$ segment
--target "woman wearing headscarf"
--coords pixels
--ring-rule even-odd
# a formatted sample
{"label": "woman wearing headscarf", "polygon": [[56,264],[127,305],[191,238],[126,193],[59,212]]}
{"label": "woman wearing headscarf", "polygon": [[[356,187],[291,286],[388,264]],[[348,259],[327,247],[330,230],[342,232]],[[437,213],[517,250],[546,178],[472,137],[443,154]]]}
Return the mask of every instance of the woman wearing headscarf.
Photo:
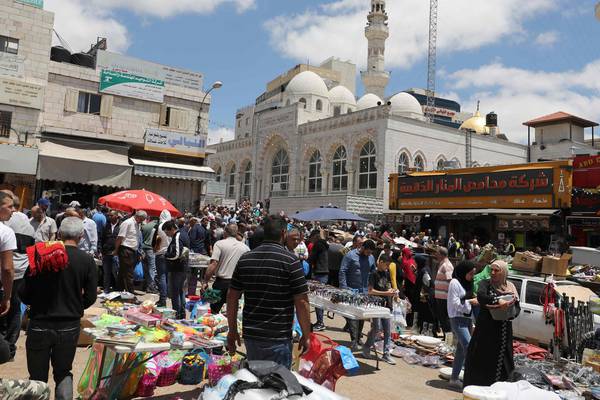
{"label": "woman wearing headscarf", "polygon": [[[480,282],[477,297],[481,309],[476,322],[476,326],[468,350],[465,365],[464,386],[473,385],[489,386],[496,382],[507,380],[509,375],[514,369],[512,324],[512,320],[495,320],[489,311],[493,309],[507,309],[512,306],[516,308],[515,319],[520,310],[519,303],[519,295],[514,285],[508,279],[508,266],[506,262],[497,259],[491,265],[491,278]],[[511,295],[513,299],[508,301],[498,298],[505,295]]]}
{"label": "woman wearing headscarf", "polygon": [[475,272],[475,265],[469,261],[463,261],[458,264],[453,273],[453,278],[450,282],[448,290],[447,309],[452,332],[457,340],[457,345],[452,368],[452,374],[450,380],[450,385],[457,388],[462,388],[459,376],[463,366],[467,348],[471,339],[472,315],[472,305],[477,304],[477,299],[473,298],[473,279]]}
{"label": "woman wearing headscarf", "polygon": [[418,313],[417,327],[420,334],[423,330],[424,323],[434,324],[434,332],[437,332],[437,323],[435,319],[435,314],[434,283],[431,270],[428,265],[428,256],[424,254],[418,254],[415,258],[417,265],[417,275],[415,289],[417,299],[412,308]]}
{"label": "woman wearing headscarf", "polygon": [[[408,247],[404,247],[402,250],[402,260],[401,258],[403,277],[404,275],[404,293],[412,305],[413,304],[417,304],[418,298],[416,291],[416,275],[417,265],[413,255],[412,250]],[[412,328],[414,316],[414,307],[407,316],[407,326]]]}

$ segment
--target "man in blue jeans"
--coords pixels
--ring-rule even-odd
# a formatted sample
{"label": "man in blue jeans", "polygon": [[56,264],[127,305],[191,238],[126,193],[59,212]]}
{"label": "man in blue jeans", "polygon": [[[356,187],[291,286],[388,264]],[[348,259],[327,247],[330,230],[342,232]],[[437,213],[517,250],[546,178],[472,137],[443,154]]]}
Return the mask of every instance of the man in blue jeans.
{"label": "man in blue jeans", "polygon": [[185,295],[183,289],[185,283],[187,260],[189,253],[189,240],[187,235],[179,229],[174,221],[168,221],[162,225],[162,229],[171,240],[164,257],[165,257],[168,275],[168,280],[169,294],[172,304],[172,308],[177,312],[177,319],[186,319],[185,306]]}
{"label": "man in blue jeans", "polygon": [[292,359],[292,331],[295,309],[302,333],[298,348],[304,353],[308,351],[309,345],[310,324],[308,290],[302,267],[298,258],[285,249],[283,244],[287,228],[287,222],[280,216],[269,216],[264,222],[264,242],[253,250],[241,256],[234,271],[227,296],[227,315],[229,327],[227,347],[231,353],[235,352],[236,346],[241,344],[238,332],[237,317],[240,296],[244,294],[243,325],[243,334],[248,360],[262,360],[273,361],[291,369]]}

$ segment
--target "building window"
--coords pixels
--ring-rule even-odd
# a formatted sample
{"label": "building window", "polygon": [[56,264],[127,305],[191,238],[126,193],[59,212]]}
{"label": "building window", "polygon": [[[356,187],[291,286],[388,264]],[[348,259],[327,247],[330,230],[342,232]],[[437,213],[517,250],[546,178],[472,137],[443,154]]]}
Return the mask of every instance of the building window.
{"label": "building window", "polygon": [[227,192],[228,194],[228,198],[234,198],[235,194],[235,163],[231,168],[228,175],[228,187]]}
{"label": "building window", "polygon": [[215,172],[215,181],[217,182],[221,182],[221,169],[222,168],[218,167]]}
{"label": "building window", "polygon": [[369,141],[362,147],[359,158],[359,189],[376,189],[377,183],[376,153],[376,148],[372,141]]}
{"label": "building window", "polygon": [[341,146],[336,149],[334,154],[333,161],[332,186],[332,191],[346,191],[348,187],[347,159],[347,153],[345,147]]}
{"label": "building window", "polygon": [[305,98],[300,98],[299,100],[299,104],[300,102],[305,110],[307,107],[307,102]]}
{"label": "building window", "polygon": [[249,124],[250,119],[251,118],[247,117],[245,119],[245,125],[248,126]]}
{"label": "building window", "polygon": [[316,110],[318,111],[322,111],[323,107],[322,101],[319,98],[316,102]]}
{"label": "building window", "polygon": [[242,197],[247,198],[249,198],[251,194],[251,188],[252,170],[252,166],[251,162],[248,162],[244,171],[243,181],[242,192]]}
{"label": "building window", "polygon": [[445,169],[445,160],[441,158],[437,161],[436,168],[436,170],[441,171]]}
{"label": "building window", "polygon": [[333,115],[334,117],[337,116],[341,115],[341,106],[334,106]]}
{"label": "building window", "polygon": [[271,169],[271,193],[273,194],[286,195],[288,190],[289,176],[289,159],[288,155],[286,151],[281,148],[276,154],[272,162]]}
{"label": "building window", "polygon": [[238,119],[238,123],[237,124],[238,128],[241,127],[241,119],[242,118]]}
{"label": "building window", "polygon": [[414,160],[414,167],[416,171],[424,171],[425,169],[425,163],[423,158],[421,155],[417,155]]}
{"label": "building window", "polygon": [[317,149],[310,158],[309,163],[309,172],[308,189],[309,193],[321,193],[322,189],[321,160],[322,161],[320,153]]}
{"label": "building window", "polygon": [[17,39],[12,38],[0,35],[0,51],[3,52],[11,54],[18,54],[19,42],[19,40]]}
{"label": "building window", "polygon": [[12,116],[12,112],[2,111],[0,111],[0,137],[4,137],[6,138],[10,137],[11,125]]}
{"label": "building window", "polygon": [[409,166],[409,157],[407,153],[403,152],[402,152],[399,157],[398,166],[398,173],[401,174],[405,174],[408,172]]}
{"label": "building window", "polygon": [[79,92],[78,99],[78,103],[77,112],[83,113],[94,114],[100,114],[101,102],[101,95],[93,94],[94,93]]}

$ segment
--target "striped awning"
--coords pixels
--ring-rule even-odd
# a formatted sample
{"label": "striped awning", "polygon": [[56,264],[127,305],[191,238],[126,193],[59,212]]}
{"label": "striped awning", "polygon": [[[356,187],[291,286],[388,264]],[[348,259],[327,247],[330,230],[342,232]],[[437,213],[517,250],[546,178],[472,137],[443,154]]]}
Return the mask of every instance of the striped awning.
{"label": "striped awning", "polygon": [[207,166],[196,166],[187,164],[171,163],[130,158],[130,161],[133,163],[134,175],[166,179],[173,179],[199,181],[210,181],[215,179],[215,173],[213,169]]}

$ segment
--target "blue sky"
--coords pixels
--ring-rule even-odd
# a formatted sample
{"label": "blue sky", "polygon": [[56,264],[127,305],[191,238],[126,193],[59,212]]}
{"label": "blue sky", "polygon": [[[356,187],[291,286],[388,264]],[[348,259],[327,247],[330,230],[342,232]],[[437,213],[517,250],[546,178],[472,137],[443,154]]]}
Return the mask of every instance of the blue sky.
{"label": "blue sky", "polygon": [[[107,36],[110,50],[161,63],[188,68],[205,74],[205,86],[218,79],[224,82],[224,87],[215,93],[211,110],[211,134],[228,137],[236,109],[249,104],[264,90],[266,82],[300,62],[318,63],[330,56],[353,60],[360,68],[366,61],[366,39],[362,36],[370,0],[128,0],[46,0],[46,8],[56,12],[55,28],[76,51],[85,48],[99,36]],[[499,114],[500,127],[513,141],[524,141],[526,131],[520,124],[527,119],[560,110],[600,121],[600,21],[594,18],[594,0],[439,0],[438,93],[460,101],[464,109],[472,111],[477,100],[481,100],[482,112],[495,111]],[[386,63],[392,74],[387,95],[412,87],[424,87],[426,80],[428,0],[387,0],[391,35],[387,42]],[[362,94],[362,85],[358,83],[358,95]]]}

